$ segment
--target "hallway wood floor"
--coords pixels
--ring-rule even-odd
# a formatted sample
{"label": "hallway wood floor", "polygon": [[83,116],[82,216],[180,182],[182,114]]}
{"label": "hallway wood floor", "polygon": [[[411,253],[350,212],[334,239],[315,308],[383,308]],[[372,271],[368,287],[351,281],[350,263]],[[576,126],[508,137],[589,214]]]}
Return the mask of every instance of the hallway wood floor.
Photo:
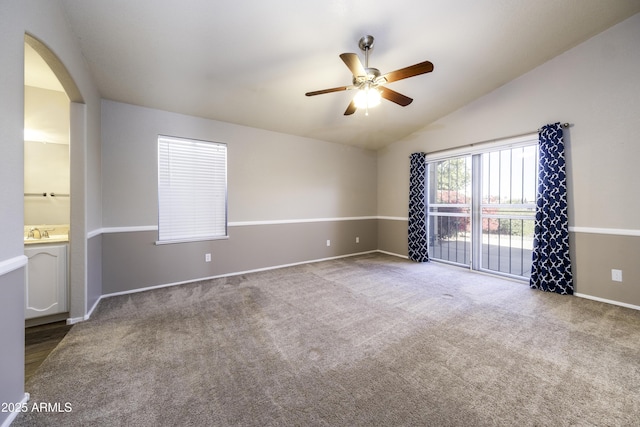
{"label": "hallway wood floor", "polygon": [[25,328],[25,382],[34,374],[37,369],[47,357],[50,353],[60,342],[69,331],[73,325],[67,325],[65,321],[58,322]]}

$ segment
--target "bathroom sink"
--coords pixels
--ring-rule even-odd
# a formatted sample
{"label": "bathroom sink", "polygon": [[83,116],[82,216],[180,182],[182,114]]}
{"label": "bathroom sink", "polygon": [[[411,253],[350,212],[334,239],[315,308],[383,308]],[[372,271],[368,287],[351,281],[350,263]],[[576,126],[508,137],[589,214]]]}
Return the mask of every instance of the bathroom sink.
{"label": "bathroom sink", "polygon": [[49,237],[37,238],[24,237],[24,244],[40,244],[53,243],[68,242],[69,239],[67,234],[62,234],[58,235],[54,234],[50,234]]}
{"label": "bathroom sink", "polygon": [[69,242],[69,224],[26,224],[24,227],[24,244],[27,245]]}

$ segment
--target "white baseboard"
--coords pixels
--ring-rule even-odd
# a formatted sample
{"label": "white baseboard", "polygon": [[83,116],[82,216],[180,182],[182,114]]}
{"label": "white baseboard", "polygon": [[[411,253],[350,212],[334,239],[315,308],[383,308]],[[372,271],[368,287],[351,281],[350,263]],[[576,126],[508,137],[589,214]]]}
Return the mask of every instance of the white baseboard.
{"label": "white baseboard", "polygon": [[67,325],[71,325],[85,321],[89,319],[89,314],[86,315],[81,317],[69,318],[66,319],[66,323]]}
{"label": "white baseboard", "polygon": [[377,250],[371,250],[373,251],[368,251],[319,259],[304,261],[293,263],[267,267],[218,275],[165,284],[157,285],[125,291],[116,292],[108,294],[103,294],[100,299],[123,295],[132,294],[157,289],[202,281],[226,277],[230,277],[264,271],[272,270],[294,266],[331,260],[350,257],[372,253],[381,252]]}
{"label": "white baseboard", "polygon": [[403,255],[391,252],[380,250],[378,250],[374,252],[382,253],[387,255],[394,256],[406,259],[408,259],[408,257],[407,255]]}
{"label": "white baseboard", "polygon": [[[102,299],[117,296],[131,294],[169,287],[206,280],[208,280],[225,277],[230,277],[264,271],[272,270],[305,264],[350,257],[372,253],[380,253],[405,259],[409,256],[386,251],[378,250],[369,251],[306,261],[305,261],[249,270],[188,280],[184,281],[157,285],[147,287],[101,295],[84,317],[72,318],[67,319],[67,324],[70,325],[88,320]],[[637,310],[640,310],[640,306],[637,306],[613,300],[609,300],[584,294],[574,293],[575,296],[620,306]]]}
{"label": "white baseboard", "polygon": [[[0,427],[9,427],[16,418],[21,412],[11,412],[1,425]],[[19,407],[20,406],[26,404],[27,404],[30,398],[30,394],[26,392],[25,392],[23,397],[21,401],[17,402]]]}
{"label": "white baseboard", "polygon": [[93,305],[90,309],[87,314],[81,317],[72,318],[68,318],[66,321],[67,326],[68,325],[72,325],[83,321],[89,320],[92,314],[97,307],[103,296],[100,296]]}
{"label": "white baseboard", "polygon": [[630,304],[613,300],[597,297],[586,294],[577,293],[572,294],[577,297],[588,299],[600,302],[606,303],[636,310],[640,310],[640,306]]}
{"label": "white baseboard", "polygon": [[102,299],[102,294],[95,302],[86,315],[84,320],[88,320],[98,305],[101,299]]}

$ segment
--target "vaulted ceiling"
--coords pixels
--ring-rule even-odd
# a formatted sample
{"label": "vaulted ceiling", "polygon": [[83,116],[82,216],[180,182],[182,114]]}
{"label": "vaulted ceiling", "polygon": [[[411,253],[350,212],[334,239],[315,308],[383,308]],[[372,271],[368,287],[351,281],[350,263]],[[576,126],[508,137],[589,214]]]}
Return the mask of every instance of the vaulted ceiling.
{"label": "vaulted ceiling", "polygon": [[[301,136],[377,149],[400,139],[506,83],[639,11],[639,0],[396,0],[392,2],[353,0],[300,1],[296,0],[163,0],[62,0],[69,21],[103,98],[143,106]],[[362,110],[350,116],[342,115],[355,92],[349,91],[306,97],[304,92],[351,84],[351,74],[338,55],[347,51],[362,55],[357,42],[366,33],[376,37],[369,64],[385,73],[427,60],[435,64],[434,72],[387,84],[389,88],[415,99],[407,108],[385,101],[366,116]]]}

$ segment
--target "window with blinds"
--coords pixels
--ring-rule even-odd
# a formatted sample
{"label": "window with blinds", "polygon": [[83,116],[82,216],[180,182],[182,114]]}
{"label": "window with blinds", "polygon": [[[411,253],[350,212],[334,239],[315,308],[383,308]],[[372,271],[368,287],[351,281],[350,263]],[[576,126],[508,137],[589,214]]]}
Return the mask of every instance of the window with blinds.
{"label": "window with blinds", "polygon": [[158,136],[158,212],[159,244],[227,238],[227,144],[164,136]]}

